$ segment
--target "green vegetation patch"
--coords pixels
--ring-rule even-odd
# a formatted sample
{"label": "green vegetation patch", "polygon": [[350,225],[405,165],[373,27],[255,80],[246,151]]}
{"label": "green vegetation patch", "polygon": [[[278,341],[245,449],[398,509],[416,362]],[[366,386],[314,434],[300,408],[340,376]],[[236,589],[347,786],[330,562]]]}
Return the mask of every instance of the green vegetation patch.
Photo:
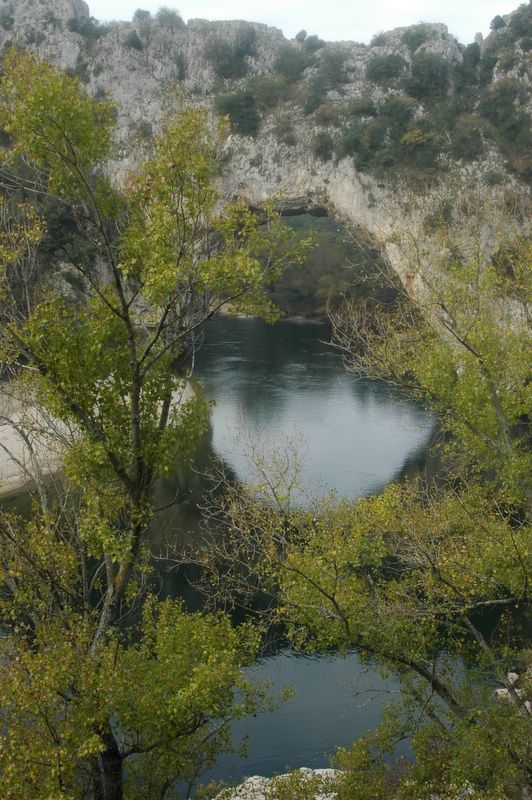
{"label": "green vegetation patch", "polygon": [[255,55],[256,49],[256,41],[257,35],[256,31],[251,25],[238,31],[234,40],[230,41],[220,35],[214,37],[208,41],[205,50],[205,54],[212,64],[216,75],[223,79],[239,78],[245,76],[248,70],[247,57]]}
{"label": "green vegetation patch", "polygon": [[254,137],[258,131],[260,123],[260,117],[256,107],[254,96],[248,91],[240,91],[230,94],[218,95],[215,100],[215,110],[219,115],[228,116],[230,121],[231,130],[236,133],[243,135]]}

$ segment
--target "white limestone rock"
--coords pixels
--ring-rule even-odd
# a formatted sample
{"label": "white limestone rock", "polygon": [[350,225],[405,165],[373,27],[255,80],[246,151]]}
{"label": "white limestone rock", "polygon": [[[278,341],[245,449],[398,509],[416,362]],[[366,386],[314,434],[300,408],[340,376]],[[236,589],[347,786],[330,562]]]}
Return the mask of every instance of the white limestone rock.
{"label": "white limestone rock", "polygon": [[[276,783],[281,783],[289,777],[288,775],[282,775],[272,778],[258,776],[249,777],[244,783],[233,789],[225,790],[217,796],[217,800],[269,800],[270,793],[274,788]],[[323,789],[312,800],[335,800],[334,784],[338,771],[331,769],[317,769],[301,768],[295,772],[300,773],[305,778],[315,777],[323,781]]]}

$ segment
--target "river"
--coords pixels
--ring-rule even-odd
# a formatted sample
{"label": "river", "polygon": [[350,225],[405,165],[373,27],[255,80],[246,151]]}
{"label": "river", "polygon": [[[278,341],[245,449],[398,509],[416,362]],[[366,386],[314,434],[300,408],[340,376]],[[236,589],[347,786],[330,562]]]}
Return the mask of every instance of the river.
{"label": "river", "polygon": [[[203,465],[209,460],[205,451],[214,451],[244,482],[254,475],[248,456],[253,441],[268,449],[288,436],[300,440],[302,462],[300,503],[305,501],[305,492],[322,494],[332,489],[349,499],[380,491],[388,482],[427,465],[433,422],[428,412],[378,381],[356,379],[345,372],[339,353],[324,343],[330,334],[326,325],[282,321],[273,327],[256,320],[226,318],[209,324],[196,360],[194,375],[213,404],[210,437],[198,461]],[[343,659],[334,655],[317,657],[298,655],[285,650],[262,660],[249,674],[269,679],[275,689],[291,684],[296,694],[275,711],[235,723],[234,740],[249,736],[248,758],[227,754],[207,777],[235,782],[253,774],[269,776],[290,766],[325,767],[337,745],[346,745],[377,723],[383,701],[398,689],[392,681],[384,681],[371,666],[361,664],[354,653]],[[157,547],[182,534],[185,528],[193,529],[197,523],[196,503],[203,487],[200,475],[194,473],[184,482],[183,507],[167,516],[166,523],[153,533]],[[178,574],[162,575],[165,594],[185,594],[189,603],[195,601]],[[161,490],[161,503],[172,498],[176,484],[167,480]]]}

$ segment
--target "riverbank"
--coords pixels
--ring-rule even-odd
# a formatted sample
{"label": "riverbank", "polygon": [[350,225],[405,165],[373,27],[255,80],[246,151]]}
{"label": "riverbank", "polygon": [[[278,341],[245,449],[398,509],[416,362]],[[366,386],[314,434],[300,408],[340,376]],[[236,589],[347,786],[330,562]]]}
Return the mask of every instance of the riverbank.
{"label": "riverbank", "polygon": [[312,800],[335,800],[336,794],[334,790],[334,785],[339,771],[331,769],[311,769],[303,767],[290,773],[269,778],[258,776],[252,776],[235,788],[222,791],[215,800],[274,800],[274,798],[295,796],[296,790],[300,787],[312,792]]}
{"label": "riverbank", "polygon": [[[31,490],[58,472],[66,449],[71,446],[78,434],[76,430],[54,418],[41,407],[19,394],[16,383],[4,383],[0,384],[0,498],[5,499],[26,490]],[[174,393],[173,400],[174,405],[179,405],[188,401],[194,396],[194,389],[188,381],[182,390]]]}
{"label": "riverbank", "polygon": [[51,417],[45,410],[23,398],[18,392],[14,384],[3,383],[0,390],[0,497],[5,498],[9,496],[34,487],[59,469],[64,449],[72,438],[73,432],[66,425]]}

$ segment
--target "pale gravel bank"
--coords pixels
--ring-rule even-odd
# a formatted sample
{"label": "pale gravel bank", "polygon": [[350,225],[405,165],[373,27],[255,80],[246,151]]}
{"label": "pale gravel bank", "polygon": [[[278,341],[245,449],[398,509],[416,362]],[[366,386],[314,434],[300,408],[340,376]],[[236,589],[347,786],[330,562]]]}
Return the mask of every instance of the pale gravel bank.
{"label": "pale gravel bank", "polygon": [[[23,399],[17,392],[16,384],[0,383],[0,498],[12,495],[33,486],[58,472],[65,451],[76,437],[76,431],[55,419],[42,408]],[[180,405],[191,399],[195,394],[190,382],[180,391],[174,395],[174,405]]]}
{"label": "pale gravel bank", "polygon": [[288,798],[283,792],[283,783],[289,785],[290,780],[296,775],[304,780],[315,778],[319,779],[321,787],[311,800],[335,800],[334,783],[339,771],[332,769],[311,769],[303,767],[288,775],[281,775],[271,778],[256,776],[251,777],[235,788],[222,791],[215,800],[277,800],[277,797]]}

